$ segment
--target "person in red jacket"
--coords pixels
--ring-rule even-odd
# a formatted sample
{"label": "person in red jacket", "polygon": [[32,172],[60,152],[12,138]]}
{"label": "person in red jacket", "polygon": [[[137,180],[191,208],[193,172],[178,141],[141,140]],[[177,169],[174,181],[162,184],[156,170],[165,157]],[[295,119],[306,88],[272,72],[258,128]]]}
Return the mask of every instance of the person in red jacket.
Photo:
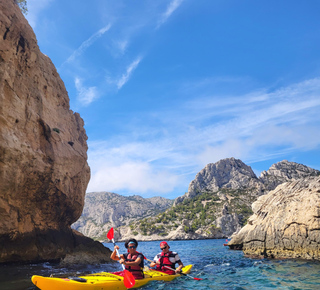
{"label": "person in red jacket", "polygon": [[[170,248],[167,242],[164,241],[160,243],[160,247],[162,251],[161,253],[157,254],[154,258],[153,262],[150,263],[151,268],[152,267],[156,266],[156,270],[164,272],[171,275],[178,274],[180,273],[182,268],[183,268],[183,265],[177,252],[173,252],[169,250]],[[177,262],[179,266],[176,268],[174,267]]]}
{"label": "person in red jacket", "polygon": [[[135,279],[143,279],[144,277],[143,269],[144,267],[144,255],[136,251],[137,245],[138,247],[138,243],[135,239],[131,239],[125,242],[125,246],[128,250],[128,252],[120,255],[120,260],[117,255],[116,250],[117,248],[119,251],[119,246],[115,245],[114,250],[111,255],[111,259],[120,261],[121,262],[119,263],[124,265],[126,270],[130,271]],[[117,274],[121,275],[120,272],[116,272],[113,274]]]}

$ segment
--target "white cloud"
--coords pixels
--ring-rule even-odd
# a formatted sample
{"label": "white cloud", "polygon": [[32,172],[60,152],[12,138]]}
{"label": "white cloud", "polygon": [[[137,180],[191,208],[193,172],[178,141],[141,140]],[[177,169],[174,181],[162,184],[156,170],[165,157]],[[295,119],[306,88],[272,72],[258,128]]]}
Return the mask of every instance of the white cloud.
{"label": "white cloud", "polygon": [[127,68],[125,73],[121,76],[119,80],[116,81],[117,88],[120,89],[121,89],[124,84],[127,83],[133,72],[137,67],[139,64],[141,60],[141,57],[139,57],[131,63]]}
{"label": "white cloud", "polygon": [[161,18],[158,23],[157,28],[158,28],[168,20],[168,19],[177,8],[181,5],[184,0],[172,0],[169,4],[166,11],[161,16]]}
{"label": "white cloud", "polygon": [[78,95],[77,97],[80,102],[83,106],[87,106],[88,105],[96,99],[99,97],[98,92],[96,87],[92,87],[86,88],[84,87],[81,79],[77,77],[75,79],[75,86],[78,93]]}
{"label": "white cloud", "polygon": [[134,193],[148,193],[153,192],[158,194],[162,194],[173,190],[177,183],[177,177],[165,171],[156,171],[148,162],[136,162],[128,161],[130,162],[125,162],[118,165],[106,162],[103,166],[97,168],[93,174],[87,191],[99,191],[104,188],[105,189],[116,192],[120,190],[126,189]]}

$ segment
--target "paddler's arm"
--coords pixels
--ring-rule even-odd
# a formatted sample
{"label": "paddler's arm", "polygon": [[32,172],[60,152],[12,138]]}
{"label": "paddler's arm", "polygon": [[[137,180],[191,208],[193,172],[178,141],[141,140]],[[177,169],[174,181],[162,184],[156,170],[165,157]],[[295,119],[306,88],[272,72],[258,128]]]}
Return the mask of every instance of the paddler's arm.
{"label": "paddler's arm", "polygon": [[[115,245],[117,246],[114,246],[114,250],[111,255],[110,258],[117,261],[119,260],[119,256],[118,258],[116,250],[119,250],[119,246]],[[123,260],[123,255],[121,255],[120,256]]]}
{"label": "paddler's arm", "polygon": [[181,272],[181,271],[184,265],[183,264],[180,260],[178,263],[179,265],[176,269],[175,271],[177,275],[178,274]]}
{"label": "paddler's arm", "polygon": [[141,259],[139,256],[135,261],[126,261],[122,258],[120,261],[121,264],[131,266],[136,266],[140,264],[142,260]]}
{"label": "paddler's arm", "polygon": [[150,267],[153,267],[157,265],[160,265],[160,260],[157,260],[155,263],[154,261],[150,263]]}

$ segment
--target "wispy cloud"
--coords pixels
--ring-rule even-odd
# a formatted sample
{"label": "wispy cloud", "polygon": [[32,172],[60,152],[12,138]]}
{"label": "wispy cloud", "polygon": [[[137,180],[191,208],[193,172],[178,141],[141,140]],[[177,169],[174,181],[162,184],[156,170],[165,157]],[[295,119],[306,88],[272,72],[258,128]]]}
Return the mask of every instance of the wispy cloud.
{"label": "wispy cloud", "polygon": [[93,102],[93,101],[99,97],[97,88],[93,86],[88,88],[84,87],[81,79],[77,77],[75,79],[75,85],[77,92],[78,93],[77,98],[83,106],[86,106]]}
{"label": "wispy cloud", "polygon": [[91,37],[86,40],[81,44],[79,48],[75,50],[61,66],[61,67],[68,63],[70,63],[72,62],[79,56],[98,39],[104,34],[111,28],[111,24],[108,24],[108,25],[102,28],[91,36]]}
{"label": "wispy cloud", "polygon": [[121,41],[114,41],[114,44],[117,49],[119,55],[120,53],[120,55],[124,54],[129,44],[129,41],[127,40],[123,40]]}
{"label": "wispy cloud", "polygon": [[157,26],[157,28],[158,28],[165,23],[175,10],[181,5],[184,0],[172,0],[169,4],[165,12],[162,14]]}
{"label": "wispy cloud", "polygon": [[[240,158],[245,162],[254,162],[275,157],[279,158],[289,152],[313,149],[320,147],[320,136],[317,132],[320,125],[320,117],[318,113],[320,106],[320,78],[291,85],[269,93],[267,88],[239,96],[208,98],[195,99],[191,102],[193,106],[188,102],[172,109],[140,116],[141,123],[133,125],[139,127],[140,131],[134,130],[129,124],[127,134],[107,142],[89,144],[89,161],[92,171],[92,176],[89,189],[97,189],[102,185],[104,178],[109,180],[101,188],[108,190],[126,190],[131,193],[148,192],[170,192],[174,188],[184,189],[193,178],[196,173],[208,163],[217,161],[223,158],[232,157]],[[155,183],[148,183],[151,177]]]}
{"label": "wispy cloud", "polygon": [[121,76],[119,80],[116,81],[117,88],[120,89],[122,88],[124,84],[126,84],[134,71],[138,66],[142,59],[143,58],[139,57],[131,63],[127,68],[125,73]]}

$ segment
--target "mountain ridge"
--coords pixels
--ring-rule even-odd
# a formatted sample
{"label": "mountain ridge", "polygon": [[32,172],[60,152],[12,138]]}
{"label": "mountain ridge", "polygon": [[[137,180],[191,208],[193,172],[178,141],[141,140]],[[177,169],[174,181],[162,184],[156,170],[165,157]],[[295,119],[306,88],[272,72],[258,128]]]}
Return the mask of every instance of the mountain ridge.
{"label": "mountain ridge", "polygon": [[[118,240],[123,240],[133,236],[138,240],[183,239],[225,238],[240,230],[252,212],[251,205],[258,197],[267,193],[285,182],[320,174],[320,171],[311,168],[301,164],[284,160],[274,164],[266,171],[263,171],[258,178],[251,168],[240,160],[232,157],[221,160],[215,163],[209,163],[202,169],[190,183],[188,191],[185,195],[181,196],[166,204],[167,208],[159,212],[145,210],[144,214],[118,217],[120,223],[110,222],[102,229],[103,234],[96,238],[105,238],[105,233],[112,224],[116,227],[115,234]],[[91,231],[82,232],[92,237]],[[91,229],[95,228],[91,223]],[[141,197],[140,201],[145,199]],[[76,228],[81,231],[80,227]]]}
{"label": "mountain ridge", "polygon": [[86,194],[85,201],[85,207],[81,216],[72,226],[72,227],[85,235],[90,236],[96,239],[105,239],[106,233],[111,227],[128,226],[131,220],[139,218],[146,218],[159,213],[165,210],[173,204],[173,200],[168,199],[158,196],[148,198],[144,198],[138,195],[125,196],[115,193],[102,191],[104,192],[91,192]]}

